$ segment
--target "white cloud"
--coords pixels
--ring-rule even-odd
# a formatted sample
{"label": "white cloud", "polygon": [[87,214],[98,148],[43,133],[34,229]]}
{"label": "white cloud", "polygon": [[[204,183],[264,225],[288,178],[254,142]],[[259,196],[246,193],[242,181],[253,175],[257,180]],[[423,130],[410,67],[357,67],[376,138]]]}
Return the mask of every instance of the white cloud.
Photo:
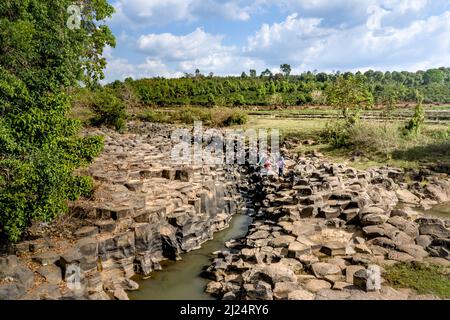
{"label": "white cloud", "polygon": [[204,75],[212,72],[217,75],[240,75],[241,72],[254,68],[260,69],[265,68],[265,62],[260,59],[244,56],[241,49],[234,46],[227,46],[222,43],[224,37],[220,35],[214,35],[207,33],[203,29],[199,28],[193,32],[185,35],[179,36],[168,33],[142,35],[137,42],[137,46],[141,53],[145,54],[146,58],[144,63],[131,63],[126,59],[115,58],[113,49],[108,48],[104,54],[108,61],[108,65],[105,72],[107,81],[111,81],[115,79],[123,79],[129,76],[136,78],[159,76],[168,77],[178,77],[185,73],[193,73],[198,67]]}
{"label": "white cloud", "polygon": [[[157,76],[176,77],[185,72],[192,73],[197,67],[204,73],[213,72],[218,75],[237,75],[252,68],[260,72],[268,67],[276,73],[281,63],[290,63],[295,72],[317,69],[323,71],[368,69],[393,70],[413,70],[450,65],[450,12],[440,8],[434,17],[426,10],[444,0],[334,0],[257,0],[252,3],[246,0],[223,1],[213,0],[167,0],[118,0],[116,6],[119,10],[118,20],[124,25],[132,18],[138,23],[170,23],[176,21],[202,21],[208,16],[236,20],[246,20],[262,8],[273,8],[275,4],[290,12],[285,20],[277,23],[264,24],[250,35],[244,45],[224,45],[225,36],[208,32],[197,23],[197,28],[192,32],[180,35],[167,32],[142,34],[129,31],[120,33],[119,42],[140,53],[141,58],[133,52],[133,58],[124,51],[128,59],[116,57],[117,51],[108,51],[108,57],[107,80],[131,76],[135,78]],[[445,0],[446,8],[450,9],[450,5]],[[233,39],[233,33],[226,37]]]}
{"label": "white cloud", "polygon": [[149,55],[170,60],[187,60],[210,55],[212,53],[228,52],[235,49],[232,47],[227,47],[222,45],[223,36],[214,35],[204,32],[202,28],[197,28],[195,31],[189,34],[181,36],[177,36],[170,33],[142,35],[139,39],[137,44],[139,49]]}
{"label": "white cloud", "polygon": [[142,78],[156,77],[158,76],[170,78],[179,77],[183,75],[183,73],[174,70],[167,66],[163,61],[147,57],[144,63],[133,64],[127,60],[129,59],[119,58],[114,56],[114,49],[107,47],[105,50],[104,55],[108,62],[107,66],[104,72],[105,74],[105,78],[104,83],[110,82],[116,80],[123,80],[128,77],[131,77],[135,79]]}
{"label": "white cloud", "polygon": [[254,36],[249,38],[245,51],[248,56],[261,58],[275,66],[285,62],[301,68],[310,70],[317,69],[330,71],[334,69],[346,70],[373,66],[379,69],[401,68],[408,69],[414,69],[417,65],[431,67],[450,64],[450,11],[438,16],[416,21],[403,28],[386,27],[382,29],[379,21],[372,22],[370,27],[376,26],[376,30],[363,25],[343,30],[324,27],[318,19],[304,19],[295,14],[288,16],[284,22],[271,25],[264,25]]}
{"label": "white cloud", "polygon": [[241,49],[234,46],[227,46],[222,43],[224,38],[223,36],[206,33],[203,29],[197,28],[194,32],[181,36],[177,36],[169,33],[144,35],[139,38],[137,45],[140,51],[147,55],[169,63],[178,71],[191,73],[198,68],[205,73],[213,72],[217,74],[239,74],[243,71],[263,64],[262,61],[256,61],[252,58],[243,56]]}

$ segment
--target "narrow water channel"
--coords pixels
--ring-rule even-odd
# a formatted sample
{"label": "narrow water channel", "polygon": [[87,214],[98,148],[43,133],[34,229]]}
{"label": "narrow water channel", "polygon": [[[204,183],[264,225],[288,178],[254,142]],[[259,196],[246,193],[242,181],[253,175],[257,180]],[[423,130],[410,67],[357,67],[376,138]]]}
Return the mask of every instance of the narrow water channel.
{"label": "narrow water channel", "polygon": [[450,202],[446,202],[435,206],[431,209],[426,211],[422,211],[423,213],[427,215],[434,216],[442,218],[450,219]]}
{"label": "narrow water channel", "polygon": [[214,235],[214,239],[203,244],[201,249],[192,251],[182,255],[182,260],[176,262],[170,261],[161,263],[164,270],[153,272],[151,278],[144,280],[139,280],[140,290],[128,293],[131,300],[211,300],[215,298],[204,292],[206,285],[210,281],[199,276],[204,266],[210,265],[211,254],[212,252],[225,249],[224,245],[227,241],[245,236],[247,232],[252,220],[249,216],[238,214],[233,217],[230,223],[230,227]]}

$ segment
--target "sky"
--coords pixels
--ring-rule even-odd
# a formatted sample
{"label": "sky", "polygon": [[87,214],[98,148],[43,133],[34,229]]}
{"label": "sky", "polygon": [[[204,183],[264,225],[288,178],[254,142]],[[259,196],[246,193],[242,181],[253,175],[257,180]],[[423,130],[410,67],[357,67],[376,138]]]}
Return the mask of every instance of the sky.
{"label": "sky", "polygon": [[116,8],[116,13],[107,22],[116,37],[117,43],[115,48],[106,48],[104,55],[109,63],[105,71],[105,83],[130,77],[135,79],[150,77],[178,77],[186,73],[193,73],[198,68],[204,75],[212,72],[216,75],[239,75],[244,71],[248,73],[249,69],[256,69],[258,74],[268,68],[274,72],[279,72],[279,66],[284,63],[291,64],[294,74],[316,70],[320,72],[381,70],[414,71],[445,66],[450,67],[450,0],[107,0]]}

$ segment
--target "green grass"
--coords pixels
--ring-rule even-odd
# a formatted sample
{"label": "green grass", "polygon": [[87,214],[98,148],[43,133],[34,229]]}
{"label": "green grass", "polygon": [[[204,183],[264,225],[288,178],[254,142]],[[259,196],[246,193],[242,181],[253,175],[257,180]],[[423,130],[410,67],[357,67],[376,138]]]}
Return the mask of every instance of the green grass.
{"label": "green grass", "polygon": [[313,108],[291,109],[287,109],[269,110],[265,110],[251,111],[250,114],[253,115],[291,115],[314,114],[339,114],[343,113],[339,110],[333,109],[329,107],[323,107],[319,108]]}
{"label": "green grass", "polygon": [[388,282],[395,287],[400,288],[412,288],[420,294],[433,294],[443,298],[450,298],[450,280],[449,275],[445,273],[444,269],[440,266],[432,265],[408,263],[403,263],[388,267],[387,266],[385,278]]}
{"label": "green grass", "polygon": [[288,119],[266,118],[255,116],[250,115],[247,123],[243,128],[250,129],[279,129],[281,134],[285,136],[292,136],[294,135],[301,139],[318,139],[319,135],[325,128],[327,120],[319,119],[304,120],[298,119]]}
{"label": "green grass", "polygon": [[293,151],[303,155],[314,151],[322,152],[330,161],[342,163],[350,160],[355,150],[362,150],[367,157],[360,157],[357,162],[351,162],[351,166],[361,170],[387,164],[392,166],[406,168],[416,168],[425,162],[435,163],[437,162],[450,164],[450,147],[448,137],[443,136],[450,126],[441,124],[428,124],[424,125],[422,132],[419,136],[413,139],[402,139],[397,132],[399,127],[404,126],[403,122],[392,123],[387,125],[390,131],[386,134],[383,130],[385,124],[368,121],[362,121],[361,132],[358,138],[361,145],[357,147],[345,148],[335,148],[322,138],[322,134],[330,120],[324,119],[293,119],[261,117],[250,114],[248,123],[242,128],[247,129],[279,129],[283,138],[296,137],[299,141],[312,139],[317,142],[313,145],[301,145]]}
{"label": "green grass", "polygon": [[430,109],[435,110],[442,110],[447,111],[445,110],[450,110],[450,105],[440,105],[438,106],[431,106]]}

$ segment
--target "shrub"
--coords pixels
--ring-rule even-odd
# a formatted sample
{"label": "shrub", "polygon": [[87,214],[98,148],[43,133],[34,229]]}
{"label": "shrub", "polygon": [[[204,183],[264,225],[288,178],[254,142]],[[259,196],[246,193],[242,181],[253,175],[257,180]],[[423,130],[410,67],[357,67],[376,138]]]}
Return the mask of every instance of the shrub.
{"label": "shrub", "polygon": [[211,109],[203,108],[194,108],[191,107],[187,108],[181,108],[177,110],[168,112],[166,111],[151,110],[149,109],[144,111],[138,118],[144,121],[162,123],[175,123],[192,124],[196,121],[201,121],[206,125],[222,127],[223,126],[241,125],[246,123],[248,118],[246,113],[238,109],[224,108],[215,108]]}
{"label": "shrub", "polygon": [[248,119],[248,118],[247,114],[241,111],[236,111],[234,112],[222,123],[226,126],[238,125],[242,125],[246,123]]}
{"label": "shrub", "polygon": [[150,110],[152,109],[148,109],[138,116],[140,120],[148,122],[161,123],[169,123],[171,122],[171,118],[169,114],[165,112]]}
{"label": "shrub", "polygon": [[96,126],[102,125],[111,126],[115,127],[116,130],[123,130],[127,116],[124,103],[118,98],[108,89],[104,89],[98,91],[94,93],[91,101],[90,106],[95,115],[91,120],[92,124]]}
{"label": "shrub", "polygon": [[402,144],[402,139],[398,125],[394,124],[371,123],[365,122],[363,123],[358,123],[349,130],[349,135],[348,139],[351,145],[358,149],[367,151],[371,153],[387,156]]}
{"label": "shrub", "polygon": [[80,127],[80,122],[68,119],[64,117],[70,106],[68,100],[63,97],[44,96],[27,108],[27,113],[17,110],[0,119],[0,184],[0,233],[7,235],[10,240],[17,241],[33,220],[49,222],[57,216],[68,210],[66,200],[74,200],[80,196],[88,195],[92,186],[92,181],[87,177],[81,177],[73,174],[75,169],[88,164],[101,151],[103,144],[101,137],[92,137],[78,138],[76,133]]}
{"label": "shrub", "polygon": [[191,124],[195,122],[196,121],[201,121],[205,123],[209,123],[211,120],[211,111],[206,109],[189,107],[187,108],[182,108],[176,112],[174,114],[174,120],[183,123],[187,124]]}
{"label": "shrub", "polygon": [[413,116],[408,123],[404,128],[403,132],[405,136],[412,136],[416,137],[420,132],[422,126],[425,120],[425,113],[424,108],[422,103],[423,101],[423,97],[419,95],[418,96],[418,102],[414,110],[414,114]]}
{"label": "shrub", "polygon": [[248,117],[246,113],[242,111],[237,109],[225,108],[217,109],[212,110],[211,117],[211,125],[220,127],[225,126],[242,125],[246,123],[248,119]]}
{"label": "shrub", "polygon": [[321,136],[325,141],[329,143],[334,147],[339,148],[344,147],[348,147],[352,144],[350,140],[350,129],[346,121],[336,121],[333,123],[327,122],[325,129],[322,133]]}

